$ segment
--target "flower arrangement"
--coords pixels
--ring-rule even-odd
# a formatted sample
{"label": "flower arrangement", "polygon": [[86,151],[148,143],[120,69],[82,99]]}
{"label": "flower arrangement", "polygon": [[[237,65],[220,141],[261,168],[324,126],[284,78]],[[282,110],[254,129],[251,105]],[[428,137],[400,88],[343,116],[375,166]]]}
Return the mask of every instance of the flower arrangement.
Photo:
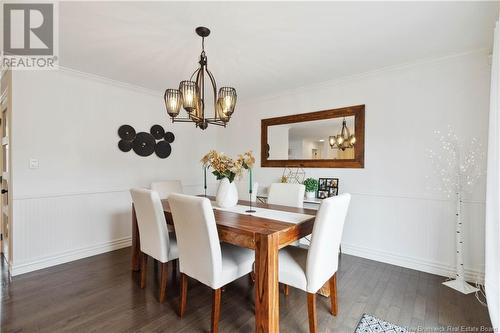
{"label": "flower arrangement", "polygon": [[223,153],[218,152],[214,150],[210,150],[201,160],[202,164],[207,168],[211,167],[213,169],[212,173],[217,177],[217,180],[220,180],[224,178],[228,178],[229,182],[233,182],[236,177],[240,177],[242,173],[243,169],[250,169],[254,165],[255,161],[252,151],[248,151],[242,155],[241,154],[235,159],[233,159]]}
{"label": "flower arrangement", "polygon": [[305,191],[308,192],[316,192],[318,188],[318,182],[316,179],[312,178],[306,178],[303,183],[305,186]]}

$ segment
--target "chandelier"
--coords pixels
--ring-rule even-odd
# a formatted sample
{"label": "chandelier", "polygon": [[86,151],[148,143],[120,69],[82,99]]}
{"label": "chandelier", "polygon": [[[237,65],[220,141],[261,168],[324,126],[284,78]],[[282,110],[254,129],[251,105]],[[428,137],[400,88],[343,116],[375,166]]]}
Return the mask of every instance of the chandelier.
{"label": "chandelier", "polygon": [[335,136],[329,136],[329,143],[331,148],[334,149],[339,149],[343,151],[348,148],[353,148],[356,141],[356,138],[353,133],[352,136],[346,124],[346,121],[344,117],[342,125],[341,133]]}
{"label": "chandelier", "polygon": [[[193,122],[198,127],[204,130],[211,124],[225,127],[234,111],[237,97],[235,88],[229,87],[221,87],[217,93],[217,87],[215,79],[212,73],[208,70],[207,63],[207,58],[204,48],[204,38],[210,35],[210,30],[205,27],[199,27],[194,30],[202,39],[202,51],[200,55],[199,67],[191,76],[188,80],[181,81],[178,89],[166,89],[164,96],[165,106],[167,111],[173,122]],[[210,118],[205,117],[205,77],[208,76],[213,92],[214,112],[214,116]],[[182,106],[187,113],[187,117],[178,117]]]}

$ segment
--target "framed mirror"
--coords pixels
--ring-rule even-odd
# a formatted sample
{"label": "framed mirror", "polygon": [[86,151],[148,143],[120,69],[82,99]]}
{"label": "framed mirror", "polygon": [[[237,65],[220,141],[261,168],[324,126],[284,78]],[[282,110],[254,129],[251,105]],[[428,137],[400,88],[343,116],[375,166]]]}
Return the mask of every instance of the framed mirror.
{"label": "framed mirror", "polygon": [[364,168],[364,146],[365,108],[363,104],[349,107],[278,117],[261,120],[261,167],[299,167],[322,168]]}

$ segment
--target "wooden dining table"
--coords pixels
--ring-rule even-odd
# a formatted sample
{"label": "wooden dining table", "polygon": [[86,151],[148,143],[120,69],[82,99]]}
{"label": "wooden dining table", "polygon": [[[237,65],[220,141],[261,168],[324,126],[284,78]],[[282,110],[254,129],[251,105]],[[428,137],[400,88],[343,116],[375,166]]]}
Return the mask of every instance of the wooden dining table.
{"label": "wooden dining table", "polygon": [[[244,214],[214,209],[214,213],[220,240],[235,245],[255,250],[255,332],[279,332],[279,298],[278,275],[278,250],[312,233],[315,217],[317,211],[313,209],[298,208],[264,203],[252,203],[254,209],[264,208],[279,211],[305,214],[313,216],[298,223],[293,223]],[[132,204],[132,254],[131,263],[133,271],[139,271],[140,243],[136,215]],[[173,225],[171,211],[167,200],[162,200],[163,208],[167,223]],[[239,201],[238,205],[248,205],[249,201]],[[207,196],[210,200],[215,201],[215,197]]]}

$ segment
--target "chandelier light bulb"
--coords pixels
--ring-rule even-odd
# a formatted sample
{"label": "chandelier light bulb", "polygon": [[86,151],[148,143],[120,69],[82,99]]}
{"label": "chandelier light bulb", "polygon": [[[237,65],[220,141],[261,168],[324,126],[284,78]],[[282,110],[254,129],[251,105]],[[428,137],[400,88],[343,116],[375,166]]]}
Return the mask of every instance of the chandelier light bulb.
{"label": "chandelier light bulb", "polygon": [[328,142],[329,140],[329,146],[330,144],[331,148],[334,148],[335,144],[335,137],[333,136],[329,136]]}
{"label": "chandelier light bulb", "polygon": [[175,89],[168,89],[165,91],[164,98],[165,104],[167,111],[168,114],[173,118],[175,118],[179,113],[182,103],[182,96],[179,90]]}
{"label": "chandelier light bulb", "polygon": [[228,109],[231,107],[231,98],[230,96],[226,96],[224,99],[225,108]]}
{"label": "chandelier light bulb", "polygon": [[237,96],[236,95],[236,91],[234,88],[230,87],[221,87],[218,94],[218,99],[220,100],[221,106],[221,110],[225,115],[230,116],[231,116],[234,111]]}
{"label": "chandelier light bulb", "polygon": [[219,98],[219,99],[216,106],[216,111],[219,118],[224,122],[228,122],[230,118],[230,115],[228,115],[227,110],[225,107],[225,103],[223,99],[221,98]]}
{"label": "chandelier light bulb", "polygon": [[198,102],[198,87],[196,82],[192,81],[181,81],[180,86],[179,84],[179,89],[183,97],[183,106],[186,111],[190,113],[194,111],[196,109]]}
{"label": "chandelier light bulb", "polygon": [[190,91],[189,94],[188,92],[185,98],[186,104],[191,104],[193,100],[193,95]]}

